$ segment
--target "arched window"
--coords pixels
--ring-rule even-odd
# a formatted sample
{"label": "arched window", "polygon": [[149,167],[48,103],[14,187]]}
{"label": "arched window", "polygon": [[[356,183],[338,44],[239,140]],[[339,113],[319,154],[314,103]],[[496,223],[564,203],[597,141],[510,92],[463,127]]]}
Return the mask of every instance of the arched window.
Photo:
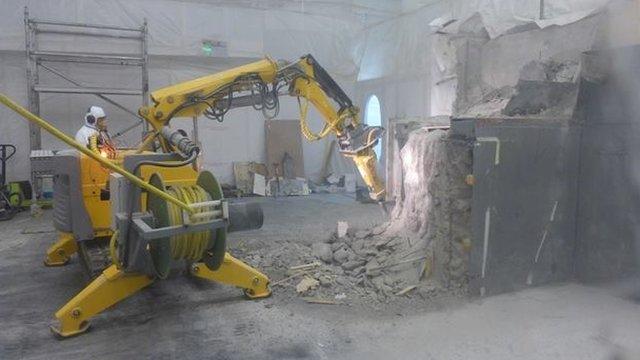
{"label": "arched window", "polygon": [[[375,95],[371,95],[366,102],[364,122],[370,126],[382,126],[381,106],[378,97]],[[381,158],[382,145],[380,140],[377,145],[374,148],[376,154],[379,161]]]}

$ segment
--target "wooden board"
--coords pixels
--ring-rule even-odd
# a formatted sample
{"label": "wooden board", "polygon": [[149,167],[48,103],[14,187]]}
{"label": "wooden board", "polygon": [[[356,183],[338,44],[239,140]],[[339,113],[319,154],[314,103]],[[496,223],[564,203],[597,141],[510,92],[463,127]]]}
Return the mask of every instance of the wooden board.
{"label": "wooden board", "polygon": [[267,165],[268,172],[270,177],[276,176],[276,169],[274,165],[276,163],[278,176],[283,176],[283,168],[282,163],[285,153],[289,154],[293,161],[293,177],[305,177],[302,143],[299,120],[266,120],[265,125]]}

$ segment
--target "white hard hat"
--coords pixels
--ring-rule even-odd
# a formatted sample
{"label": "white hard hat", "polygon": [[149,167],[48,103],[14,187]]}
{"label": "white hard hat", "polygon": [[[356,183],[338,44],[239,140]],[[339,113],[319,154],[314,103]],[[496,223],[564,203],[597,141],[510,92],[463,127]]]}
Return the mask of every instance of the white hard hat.
{"label": "white hard hat", "polygon": [[85,121],[88,125],[93,126],[94,126],[97,120],[98,119],[106,117],[106,114],[102,108],[98,106],[91,106],[88,110],[87,114],[85,116]]}

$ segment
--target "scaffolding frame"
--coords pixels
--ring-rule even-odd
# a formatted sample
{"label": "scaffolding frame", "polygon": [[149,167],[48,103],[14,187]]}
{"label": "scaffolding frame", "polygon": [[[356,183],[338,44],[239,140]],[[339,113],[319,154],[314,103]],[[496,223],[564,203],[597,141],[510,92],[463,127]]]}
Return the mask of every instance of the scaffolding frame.
{"label": "scaffolding frame", "polygon": [[[148,132],[148,126],[135,111],[129,109],[107,95],[117,95],[142,96],[142,106],[148,106],[149,79],[148,72],[148,30],[146,17],[140,27],[125,27],[108,25],[67,22],[30,18],[28,8],[24,8],[27,89],[28,93],[28,109],[36,115],[40,115],[40,93],[91,94],[117,107],[138,119],[136,123],[113,135],[117,137],[143,124],[143,133]],[[139,88],[104,88],[87,86],[58,70],[53,67],[54,63],[75,63],[109,65],[125,67],[139,67],[141,72],[141,82]],[[129,54],[53,51],[40,49],[39,34],[46,34],[63,37],[68,36],[81,36],[91,38],[108,38],[126,41],[139,40],[139,53]],[[72,85],[68,87],[52,86],[40,83],[40,73],[43,69]],[[29,123],[30,150],[40,150],[42,145],[40,128],[36,125]]]}

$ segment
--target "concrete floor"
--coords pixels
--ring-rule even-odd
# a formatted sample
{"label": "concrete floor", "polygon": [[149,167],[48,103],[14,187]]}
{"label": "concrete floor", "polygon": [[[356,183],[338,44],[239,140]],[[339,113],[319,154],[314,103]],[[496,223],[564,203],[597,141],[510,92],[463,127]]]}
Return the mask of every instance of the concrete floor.
{"label": "concrete floor", "polygon": [[[639,283],[627,283],[625,287],[589,287],[573,284],[545,287],[458,304],[440,305],[439,310],[404,309],[377,313],[356,310],[347,306],[309,305],[298,299],[280,297],[277,292],[271,298],[258,301],[244,300],[239,290],[178,275],[155,284],[93,319],[91,331],[85,335],[61,341],[52,337],[47,327],[56,309],[83,287],[84,279],[77,258],[64,268],[47,268],[42,265],[43,254],[55,236],[51,231],[24,235],[24,231],[50,231],[50,211],[40,219],[32,219],[25,212],[9,223],[0,223],[0,359],[129,359],[514,359],[587,359],[640,358],[640,305],[628,296]],[[362,205],[343,195],[314,195],[309,197],[273,199],[261,199],[265,212],[265,226],[260,230],[235,234],[231,237],[232,245],[241,241],[248,246],[275,246],[283,239],[295,239],[305,242],[319,241],[333,231],[336,220],[347,219],[356,227],[370,226],[383,221],[377,205]]]}

